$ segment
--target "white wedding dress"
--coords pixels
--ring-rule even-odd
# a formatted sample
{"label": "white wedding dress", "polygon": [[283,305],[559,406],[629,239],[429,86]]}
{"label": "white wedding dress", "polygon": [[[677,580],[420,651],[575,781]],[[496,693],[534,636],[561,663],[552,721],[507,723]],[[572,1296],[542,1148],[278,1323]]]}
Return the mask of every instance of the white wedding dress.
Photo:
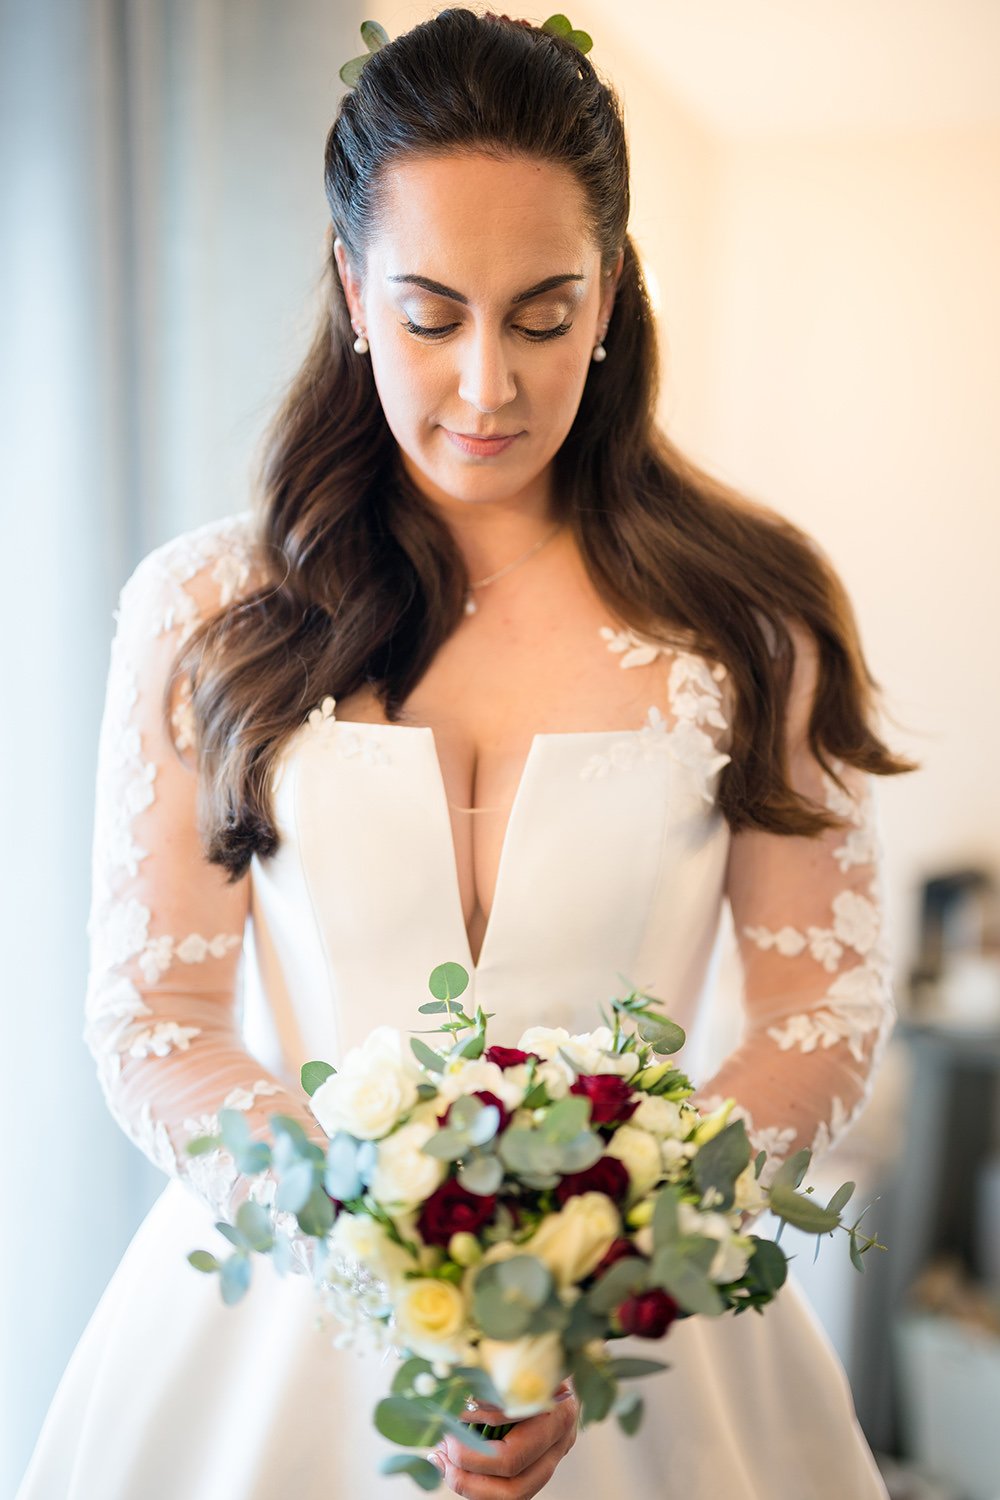
{"label": "white wedding dress", "polygon": [[[193,1270],[185,1256],[194,1248],[229,1251],[213,1223],[251,1193],[266,1202],[272,1182],[237,1177],[227,1153],[195,1158],[182,1151],[224,1105],[242,1109],[261,1138],[274,1111],[294,1115],[321,1140],[298,1080],[306,1059],[336,1061],[380,1022],[414,1031],[432,967],[454,959],[471,971],[473,998],[494,1014],[490,1040],[510,1044],[532,1023],[591,1030],[607,997],[643,986],[692,1035],[709,1000],[722,904],[729,902],[744,972],[745,1033],[695,1101],[737,1097],[753,1141],[779,1159],[804,1145],[822,1153],[863,1107],[893,1019],[874,779],[838,765],[853,793],[848,799],[803,747],[794,763],[817,799],[853,820],[816,840],[729,829],[714,800],[718,773],[729,758],[729,677],[722,665],[606,627],[594,644],[599,663],[669,678],[669,691],[638,724],[535,734],[512,806],[480,961],[473,966],[462,910],[447,800],[432,728],[338,721],[329,701],[314,705],[284,747],[274,777],[279,849],[234,884],[203,858],[196,833],[191,708],[181,694],[166,734],[159,706],[171,659],[201,617],[255,584],[249,510],[186,533],[147,555],[121,592],[100,741],[85,1037],[113,1117],[170,1179],[135,1234],[76,1347],[56,1392],[16,1500],[355,1500],[418,1493],[409,1478],[379,1476],[378,1460],[395,1449],[375,1432],[371,1415],[394,1366],[340,1347],[304,1266],[283,1278],[260,1256],[245,1300],[226,1308],[216,1278]],[[627,1438],[614,1420],[583,1430],[543,1493],[556,1500],[886,1500],[887,1492],[858,1425],[845,1375],[821,1326],[792,1281],[763,1314],[685,1319],[658,1345],[632,1338],[615,1350],[667,1358],[671,1370],[636,1383],[647,1405],[640,1433]],[[847,1254],[841,1233],[824,1253]]]}

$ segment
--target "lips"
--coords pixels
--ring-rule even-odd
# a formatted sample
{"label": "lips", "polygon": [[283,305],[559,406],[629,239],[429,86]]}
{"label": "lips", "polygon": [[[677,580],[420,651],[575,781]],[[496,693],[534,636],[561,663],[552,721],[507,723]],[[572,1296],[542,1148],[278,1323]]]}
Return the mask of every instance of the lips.
{"label": "lips", "polygon": [[515,433],[486,437],[457,433],[445,427],[444,431],[451,442],[460,450],[473,456],[490,456],[500,453],[510,446],[521,434]]}

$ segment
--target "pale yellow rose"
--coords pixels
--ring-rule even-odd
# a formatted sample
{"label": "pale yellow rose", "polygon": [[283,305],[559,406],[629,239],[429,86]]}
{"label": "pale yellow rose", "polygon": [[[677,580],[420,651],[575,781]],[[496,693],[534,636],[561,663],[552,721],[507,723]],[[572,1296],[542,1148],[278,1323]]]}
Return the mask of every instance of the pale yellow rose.
{"label": "pale yellow rose", "polygon": [[478,1346],[481,1363],[490,1376],[501,1398],[501,1405],[505,1416],[512,1418],[526,1417],[547,1410],[564,1373],[561,1341],[558,1332],[549,1332],[513,1340],[482,1339]]}
{"label": "pale yellow rose", "polygon": [[453,1283],[436,1278],[415,1278],[404,1282],[395,1303],[396,1340],[410,1349],[413,1354],[433,1360],[447,1359],[458,1356],[466,1341],[466,1301],[461,1290]]}
{"label": "pale yellow rose", "polygon": [[660,1141],[645,1129],[639,1128],[631,1124],[622,1124],[614,1133],[604,1149],[607,1155],[613,1156],[622,1161],[628,1172],[630,1181],[629,1202],[634,1202],[648,1192],[662,1177]]}
{"label": "pale yellow rose", "polygon": [[558,1285],[568,1287],[588,1275],[600,1263],[614,1239],[621,1233],[621,1217],[615,1205],[607,1195],[597,1192],[588,1192],[571,1197],[560,1211],[544,1220],[532,1238],[521,1246],[522,1251],[536,1256],[549,1267]]}

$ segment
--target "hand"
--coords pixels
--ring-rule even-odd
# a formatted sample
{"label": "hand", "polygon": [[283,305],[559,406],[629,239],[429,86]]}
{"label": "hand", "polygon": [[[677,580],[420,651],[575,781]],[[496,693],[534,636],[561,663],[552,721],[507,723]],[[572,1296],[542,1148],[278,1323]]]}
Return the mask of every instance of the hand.
{"label": "hand", "polygon": [[[553,1410],[520,1420],[503,1439],[492,1443],[490,1454],[476,1452],[450,1435],[446,1436],[428,1456],[442,1466],[445,1481],[454,1493],[469,1500],[531,1500],[551,1478],[559,1462],[574,1444],[577,1435],[579,1404],[568,1382],[563,1381],[556,1393]],[[462,1413],[462,1419],[478,1424],[500,1425],[510,1420],[497,1408],[480,1403],[475,1411]]]}

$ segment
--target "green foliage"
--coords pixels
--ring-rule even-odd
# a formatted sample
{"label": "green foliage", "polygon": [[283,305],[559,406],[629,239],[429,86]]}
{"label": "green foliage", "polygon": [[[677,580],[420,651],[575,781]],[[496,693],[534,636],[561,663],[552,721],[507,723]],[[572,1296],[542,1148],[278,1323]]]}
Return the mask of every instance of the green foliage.
{"label": "green foliage", "polygon": [[185,1148],[188,1154],[195,1156],[203,1155],[219,1147],[222,1143],[222,1137],[218,1135],[204,1135],[193,1138],[187,1142]]}
{"label": "green foliage", "polygon": [[222,1298],[226,1305],[234,1305],[241,1300],[249,1288],[251,1277],[251,1263],[246,1253],[238,1252],[226,1259],[221,1268],[220,1281]]}
{"label": "green foliage", "polygon": [[445,1429],[444,1418],[439,1406],[430,1398],[394,1394],[384,1398],[377,1403],[374,1416],[376,1429],[391,1442],[404,1447],[428,1447],[437,1443],[444,1434]]}
{"label": "green foliage", "polygon": [[437,1000],[442,1001],[454,1000],[467,989],[469,982],[469,975],[462,965],[455,962],[447,962],[433,968],[428,981],[428,987]]}
{"label": "green foliage", "polygon": [[749,1163],[750,1147],[743,1120],[737,1119],[728,1125],[699,1149],[692,1162],[694,1180],[702,1196],[712,1189],[721,1194],[721,1199],[715,1199],[711,1206],[724,1213],[732,1208],[735,1200],[735,1181]]}
{"label": "green foliage", "polygon": [[649,1263],[640,1256],[625,1256],[613,1263],[598,1281],[586,1294],[586,1305],[593,1313],[608,1314],[633,1292],[645,1290],[649,1284]]}
{"label": "green foliage", "polygon": [[187,1259],[194,1268],[202,1272],[211,1273],[219,1270],[220,1264],[216,1257],[209,1252],[201,1250],[195,1250],[188,1254]]}
{"label": "green foliage", "polygon": [[473,1295],[473,1318],[487,1338],[514,1339],[533,1330],[537,1314],[553,1293],[554,1285],[551,1271],[536,1257],[524,1252],[482,1268],[475,1277]]}
{"label": "green foliage", "polygon": [[662,1248],[656,1249],[651,1265],[650,1284],[662,1287],[688,1312],[717,1317],[725,1310],[725,1305],[717,1287],[707,1275],[718,1248],[717,1242],[698,1235],[682,1235]]}
{"label": "green foliage", "polygon": [[243,1235],[248,1248],[261,1253],[266,1253],[273,1247],[274,1238],[267,1210],[261,1204],[251,1201],[246,1201],[239,1206],[236,1217],[236,1225]]}
{"label": "green foliage", "polygon": [[614,1410],[621,1429],[629,1436],[634,1435],[641,1423],[644,1407],[643,1399],[638,1392],[630,1391],[617,1399]]}
{"label": "green foliage", "polygon": [[546,20],[539,29],[561,37],[572,44],[582,53],[586,53],[590,51],[593,45],[592,39],[585,31],[574,29],[566,16],[558,12]]}
{"label": "green foliage", "polygon": [[380,1472],[389,1475],[397,1473],[407,1473],[424,1491],[433,1491],[439,1488],[443,1482],[443,1473],[427,1459],[417,1454],[389,1454],[380,1463]]}
{"label": "green foliage", "polygon": [[822,1206],[806,1195],[798,1193],[785,1184],[775,1181],[770,1191],[770,1207],[777,1217],[808,1233],[825,1233],[837,1228],[840,1223],[840,1214]]}
{"label": "green foliage", "polygon": [[440,1055],[417,1037],[411,1036],[410,1043],[411,1048],[418,1061],[424,1066],[435,1072],[440,1073],[444,1072],[445,1060]]}
{"label": "green foliage", "polygon": [[460,1166],[457,1175],[458,1183],[468,1191],[483,1196],[488,1196],[497,1192],[503,1180],[503,1165],[497,1157],[492,1155],[478,1155]]}
{"label": "green foliage", "polygon": [[300,1081],[305,1092],[311,1097],[327,1078],[335,1074],[336,1070],[328,1063],[320,1060],[314,1060],[304,1064],[300,1070]]}
{"label": "green foliage", "polygon": [[581,1407],[580,1418],[582,1427],[601,1420],[608,1415],[617,1395],[616,1382],[581,1350],[574,1350],[570,1357],[570,1372],[573,1378],[573,1385]]}

